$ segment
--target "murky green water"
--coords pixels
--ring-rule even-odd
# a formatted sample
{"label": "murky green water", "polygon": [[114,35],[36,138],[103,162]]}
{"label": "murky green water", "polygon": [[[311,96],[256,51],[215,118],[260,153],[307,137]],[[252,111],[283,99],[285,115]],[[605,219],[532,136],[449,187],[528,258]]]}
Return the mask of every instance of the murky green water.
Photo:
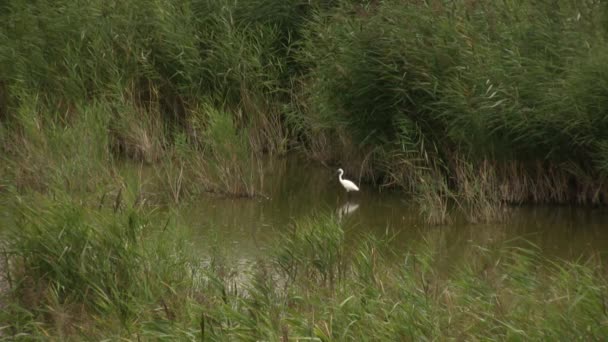
{"label": "murky green water", "polygon": [[[268,249],[281,231],[287,230],[293,221],[311,214],[333,212],[341,216],[348,239],[356,239],[367,233],[383,236],[387,231],[397,235],[392,244],[399,250],[425,239],[447,260],[466,258],[468,249],[507,242],[513,244],[524,244],[524,239],[540,247],[545,254],[566,259],[576,259],[598,253],[603,256],[608,250],[608,211],[604,209],[546,206],[530,206],[513,208],[510,219],[506,223],[496,224],[473,224],[459,223],[443,226],[428,226],[421,220],[416,205],[405,195],[388,191],[380,192],[363,184],[360,192],[351,194],[349,199],[338,182],[335,170],[314,164],[289,159],[276,162],[269,166],[264,183],[265,193],[270,199],[235,199],[203,196],[182,211],[179,215],[191,229],[195,242],[203,247],[212,243],[221,245],[233,257],[240,259],[251,259]],[[356,176],[347,170],[345,177],[356,181]]]}

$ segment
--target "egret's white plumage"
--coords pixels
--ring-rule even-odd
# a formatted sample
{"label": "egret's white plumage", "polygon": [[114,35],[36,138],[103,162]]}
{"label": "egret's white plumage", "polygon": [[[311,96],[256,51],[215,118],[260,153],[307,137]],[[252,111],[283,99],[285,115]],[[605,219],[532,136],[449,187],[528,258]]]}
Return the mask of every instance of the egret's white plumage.
{"label": "egret's white plumage", "polygon": [[341,178],[344,172],[341,168],[339,169],[338,170],[339,176],[339,180],[340,182],[347,192],[347,193],[351,191],[359,191],[359,189],[352,181],[345,179]]}

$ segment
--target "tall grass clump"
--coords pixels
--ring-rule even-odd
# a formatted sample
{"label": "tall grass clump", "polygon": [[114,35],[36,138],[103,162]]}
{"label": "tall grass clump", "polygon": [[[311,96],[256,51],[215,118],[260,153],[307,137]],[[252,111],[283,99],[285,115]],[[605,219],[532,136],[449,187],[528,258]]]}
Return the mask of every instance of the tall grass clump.
{"label": "tall grass clump", "polygon": [[11,118],[3,124],[0,145],[3,152],[1,159],[3,165],[2,168],[12,186],[22,190],[28,188],[47,190],[54,187],[60,187],[68,191],[84,192],[96,190],[99,185],[109,178],[109,171],[113,158],[108,148],[109,140],[107,133],[108,117],[107,109],[103,104],[97,103],[76,106],[65,112],[46,112],[39,97],[22,95],[26,103]]}
{"label": "tall grass clump", "polygon": [[184,240],[174,235],[177,231],[172,223],[134,209],[116,213],[110,210],[89,209],[64,198],[53,201],[47,200],[27,202],[23,199],[12,208],[12,226],[6,227],[7,241],[4,248],[7,268],[2,269],[10,281],[10,287],[4,295],[2,319],[6,325],[5,334],[32,338],[49,334],[62,338],[78,336],[139,336],[148,329],[165,325],[175,333],[185,326],[174,326],[173,322],[182,322],[189,317],[192,278],[189,266],[188,254],[183,252]]}
{"label": "tall grass clump", "polygon": [[255,152],[251,147],[250,136],[246,127],[238,128],[232,116],[227,112],[207,106],[200,109],[200,122],[205,122],[205,127],[199,132],[207,143],[202,146],[202,151],[207,159],[206,171],[214,184],[207,190],[217,192],[224,192],[233,195],[251,197],[257,195],[262,185],[263,178],[260,163]]}
{"label": "tall grass clump", "polygon": [[344,232],[336,216],[320,216],[315,218],[300,221],[295,223],[291,231],[283,235],[276,253],[276,261],[280,268],[289,281],[310,282],[328,286],[333,286],[343,278],[346,270],[344,264],[345,252]]}

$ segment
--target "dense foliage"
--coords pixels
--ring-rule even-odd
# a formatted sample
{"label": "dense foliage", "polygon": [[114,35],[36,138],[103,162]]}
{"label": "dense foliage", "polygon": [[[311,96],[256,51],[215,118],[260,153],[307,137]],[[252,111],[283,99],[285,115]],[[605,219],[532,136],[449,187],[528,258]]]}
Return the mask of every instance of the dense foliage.
{"label": "dense foliage", "polygon": [[432,241],[394,256],[385,241],[370,237],[347,249],[341,224],[333,217],[312,217],[295,222],[293,230],[280,237],[276,247],[244,271],[216,250],[203,260],[194,257],[174,215],[156,210],[160,203],[170,210],[186,196],[206,191],[231,196],[263,196],[264,161],[293,152],[345,169],[372,185],[398,188],[411,194],[429,223],[446,223],[455,207],[471,222],[503,220],[510,202],[606,204],[608,196],[608,4],[592,0],[154,0],[9,0],[0,2],[0,195],[3,259],[0,268],[0,338],[77,340],[116,339],[244,340],[315,339],[327,340],[490,339],[600,339],[607,330],[605,269],[593,259],[586,263],[545,260],[533,247],[481,246],[470,262],[440,274]]}
{"label": "dense foliage", "polygon": [[440,239],[434,239],[430,230],[427,242],[398,252],[391,248],[388,237],[369,236],[354,243],[348,242],[341,223],[336,217],[316,215],[298,220],[277,239],[275,247],[246,264],[232,257],[218,244],[203,259],[193,257],[202,251],[191,245],[175,217],[149,213],[128,202],[116,212],[112,205],[91,209],[61,196],[54,201],[30,200],[11,207],[9,235],[2,274],[1,336],[9,340],[98,340],[102,339],[153,340],[159,339],[201,341],[250,340],[409,340],[443,339],[508,340],[600,339],[608,333],[605,304],[607,287],[604,268],[597,259],[575,262],[545,259],[532,245],[490,243],[470,249],[446,271]]}
{"label": "dense foliage", "polygon": [[[26,158],[20,143],[36,144],[36,139],[75,127],[96,133],[98,148],[108,151],[108,158],[123,157],[155,163],[180,148],[194,150],[193,156],[213,149],[216,137],[244,136],[230,152],[219,151],[220,158],[235,159],[239,155],[280,154],[303,147],[309,156],[357,170],[369,181],[398,185],[422,198],[449,198],[465,206],[479,202],[479,190],[474,196],[463,191],[468,181],[483,177],[491,180],[479,186],[491,202],[556,202],[605,203],[605,172],[608,168],[607,63],[608,14],[604,2],[567,0],[551,1],[299,1],[258,0],[242,2],[224,0],[154,1],[89,1],[29,2],[5,1],[0,12],[0,108],[2,149],[11,160]],[[239,176],[254,163],[248,156],[243,165],[229,164],[229,176],[209,187],[226,192],[254,193],[254,181]],[[31,180],[21,178],[24,167],[4,171],[4,182],[28,186]],[[225,124],[209,132],[212,113],[221,113]],[[98,120],[88,121],[90,106],[98,111]],[[205,179],[210,182],[218,172],[209,167]]]}

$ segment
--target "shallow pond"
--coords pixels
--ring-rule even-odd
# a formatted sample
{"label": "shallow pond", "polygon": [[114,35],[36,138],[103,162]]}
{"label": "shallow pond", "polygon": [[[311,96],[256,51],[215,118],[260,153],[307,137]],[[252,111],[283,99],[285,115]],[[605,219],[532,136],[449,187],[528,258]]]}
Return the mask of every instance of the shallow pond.
{"label": "shallow pond", "polygon": [[[387,232],[396,236],[392,243],[398,250],[426,239],[445,260],[455,260],[466,258],[467,250],[478,246],[499,245],[505,242],[525,245],[524,239],[538,246],[545,255],[573,260],[595,254],[604,255],[608,250],[608,213],[607,209],[560,206],[526,206],[511,208],[510,218],[504,223],[494,224],[469,224],[457,219],[455,224],[440,226],[428,226],[421,218],[414,202],[404,194],[390,191],[379,191],[363,184],[360,192],[347,195],[339,183],[334,169],[290,159],[273,162],[265,174],[264,191],[268,199],[219,198],[215,196],[202,196],[180,212],[180,217],[191,230],[194,241],[204,249],[212,243],[222,246],[230,256],[240,260],[251,260],[271,246],[280,232],[287,230],[294,221],[315,213],[335,213],[340,216],[348,239],[357,239],[368,233],[382,236]],[[357,177],[347,170],[345,177],[356,181]]]}

